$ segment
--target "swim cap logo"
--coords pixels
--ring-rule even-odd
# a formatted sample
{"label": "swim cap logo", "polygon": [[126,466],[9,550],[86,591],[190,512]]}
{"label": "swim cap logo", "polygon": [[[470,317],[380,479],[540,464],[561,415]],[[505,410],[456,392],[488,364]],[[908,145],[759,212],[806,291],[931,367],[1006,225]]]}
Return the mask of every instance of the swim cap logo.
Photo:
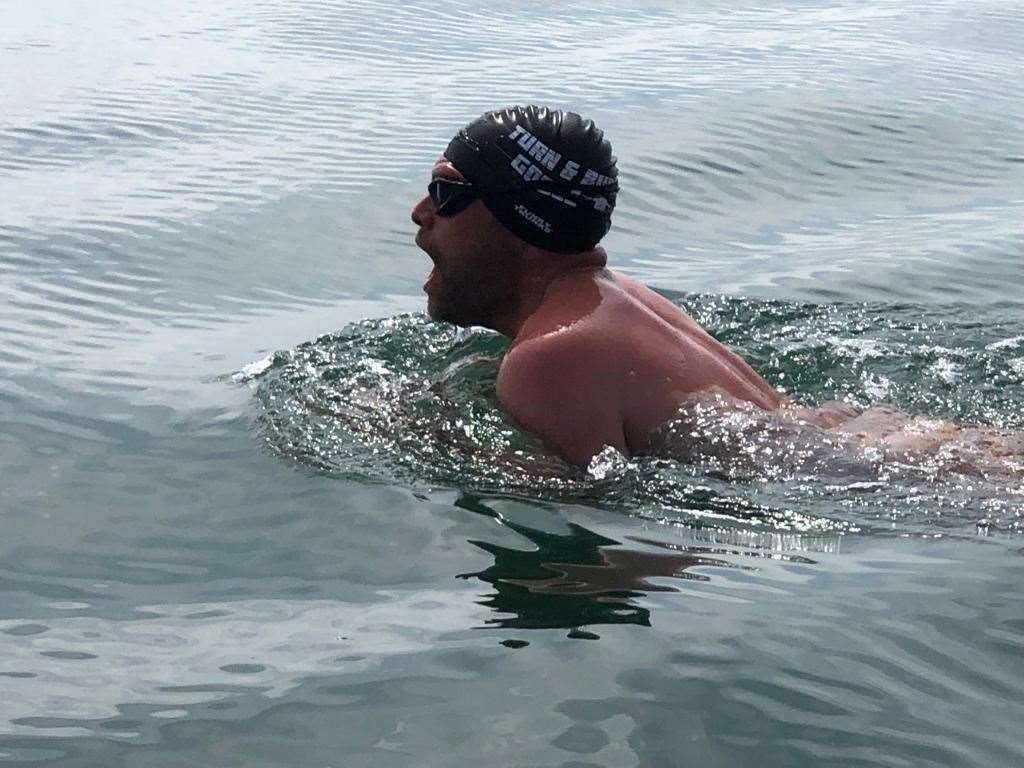
{"label": "swim cap logo", "polygon": [[582,186],[595,187],[610,187],[616,184],[616,179],[591,169],[582,168],[580,163],[567,158],[547,146],[529,131],[518,124],[506,137],[515,142],[522,151],[511,161],[511,167],[527,182],[540,180],[551,181],[550,177],[545,173],[544,169],[553,172],[557,170],[560,162],[565,158],[565,162],[558,175],[560,179],[569,182],[574,182]]}
{"label": "swim cap logo", "polygon": [[525,219],[546,233],[550,233],[552,231],[549,223],[536,213],[528,209],[521,204],[515,206],[514,210]]}
{"label": "swim cap logo", "polygon": [[[583,168],[580,163],[570,159],[550,148],[522,126],[518,125],[505,137],[515,142],[522,151],[511,159],[510,166],[525,182],[548,181],[552,180],[545,170],[555,172],[560,180],[584,187],[610,187],[616,184],[616,179],[591,169]],[[595,210],[603,214],[610,206],[606,198],[599,194],[585,194],[581,189],[573,189],[571,193],[592,203]],[[537,189],[538,192],[570,207],[577,208],[577,202],[549,190]],[[533,212],[516,211],[546,232],[550,232],[545,222],[543,226],[531,218]],[[564,159],[564,163],[559,172],[559,165]]]}
{"label": "swim cap logo", "polygon": [[579,253],[592,248],[608,231],[619,188],[615,158],[600,129],[576,113],[529,105],[491,111],[472,121],[449,142],[444,155],[470,182],[479,185],[483,204],[509,231],[531,245],[557,253]]}

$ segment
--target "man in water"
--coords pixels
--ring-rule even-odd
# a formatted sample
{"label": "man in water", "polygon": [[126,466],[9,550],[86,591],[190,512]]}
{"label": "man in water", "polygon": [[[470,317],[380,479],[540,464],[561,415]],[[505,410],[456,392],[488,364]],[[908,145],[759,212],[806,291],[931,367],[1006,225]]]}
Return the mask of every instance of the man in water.
{"label": "man in water", "polygon": [[687,396],[710,391],[769,410],[779,407],[785,399],[737,355],[713,338],[679,308],[642,284],[608,269],[606,251],[597,244],[609,230],[618,187],[616,161],[602,131],[576,114],[532,106],[488,112],[459,132],[433,167],[427,195],[412,209],[412,220],[420,227],[415,240],[435,264],[425,285],[430,317],[462,326],[477,325],[495,330],[512,340],[498,373],[497,397],[513,421],[537,436],[571,463],[585,468],[595,454],[610,445],[628,456],[646,445],[653,431],[673,415]]}

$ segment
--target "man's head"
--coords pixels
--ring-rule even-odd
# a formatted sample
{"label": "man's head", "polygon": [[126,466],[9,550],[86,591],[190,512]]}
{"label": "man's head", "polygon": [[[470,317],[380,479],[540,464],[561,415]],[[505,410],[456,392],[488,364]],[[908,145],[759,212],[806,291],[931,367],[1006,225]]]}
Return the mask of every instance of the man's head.
{"label": "man's head", "polygon": [[420,227],[416,242],[430,255],[436,265],[426,285],[431,317],[461,324],[485,324],[489,316],[515,300],[515,282],[525,254],[545,253],[550,263],[573,264],[574,255],[592,250],[608,230],[618,188],[616,160],[601,130],[578,115],[530,105],[489,112],[469,124],[454,137],[433,170],[430,193],[413,208],[412,218]]}

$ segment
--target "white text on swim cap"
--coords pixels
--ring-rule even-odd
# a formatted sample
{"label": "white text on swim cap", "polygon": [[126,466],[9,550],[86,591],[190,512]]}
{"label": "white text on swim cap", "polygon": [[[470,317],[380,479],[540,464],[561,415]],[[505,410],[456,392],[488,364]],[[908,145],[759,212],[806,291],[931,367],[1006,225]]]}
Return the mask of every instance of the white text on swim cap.
{"label": "white text on swim cap", "polygon": [[511,161],[511,166],[525,181],[529,182],[548,178],[538,167],[533,164],[523,155],[519,154]]}
{"label": "white text on swim cap", "polygon": [[[552,171],[556,170],[563,156],[546,145],[522,126],[517,125],[506,137],[514,141],[525,151],[516,155],[511,164],[512,168],[527,182],[539,180],[550,180],[542,168]],[[600,187],[611,186],[617,183],[615,179],[591,169],[582,169],[580,163],[567,158],[558,176],[565,181],[575,181],[581,170],[584,176],[577,182],[583,186],[595,186]]]}
{"label": "white text on swim cap", "polygon": [[551,227],[549,223],[539,215],[519,203],[514,209],[518,213],[525,219],[542,230],[546,233],[551,233]]}
{"label": "white text on swim cap", "polygon": [[528,156],[536,159],[538,163],[550,170],[554,170],[562,156],[550,148],[521,126],[517,126],[507,137],[516,141],[526,152]]}

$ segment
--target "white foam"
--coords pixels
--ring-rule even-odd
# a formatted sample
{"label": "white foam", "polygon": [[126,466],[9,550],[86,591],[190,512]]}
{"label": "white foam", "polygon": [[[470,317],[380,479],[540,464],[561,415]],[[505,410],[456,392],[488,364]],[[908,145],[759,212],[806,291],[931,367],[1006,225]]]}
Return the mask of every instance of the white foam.
{"label": "white foam", "polygon": [[950,384],[954,383],[960,374],[961,367],[944,357],[938,359],[930,368],[931,372],[937,377],[945,382]]}
{"label": "white foam", "polygon": [[248,381],[260,375],[264,372],[272,365],[273,359],[273,355],[267,355],[267,356],[244,366],[239,371],[232,375],[232,380],[237,383]]}
{"label": "white foam", "polygon": [[1024,345],[1024,335],[1012,337],[988,344],[985,348],[991,351],[996,350],[1007,349]]}
{"label": "white foam", "polygon": [[602,480],[622,473],[628,468],[629,464],[625,456],[612,446],[606,445],[603,449],[592,457],[588,466],[587,472],[593,479]]}

